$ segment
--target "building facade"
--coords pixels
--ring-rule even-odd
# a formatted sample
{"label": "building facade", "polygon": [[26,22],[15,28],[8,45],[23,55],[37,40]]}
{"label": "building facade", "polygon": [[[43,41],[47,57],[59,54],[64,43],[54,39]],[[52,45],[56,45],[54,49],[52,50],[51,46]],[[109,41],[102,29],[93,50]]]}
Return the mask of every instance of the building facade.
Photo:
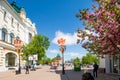
{"label": "building facade", "polygon": [[119,74],[120,74],[120,55],[118,54],[111,55],[109,54],[110,55],[105,55],[104,58],[100,58],[100,61],[99,68],[102,69],[102,73],[103,72],[103,68],[104,69],[106,73]]}
{"label": "building facade", "polygon": [[16,51],[16,45],[15,47],[14,42],[15,38],[16,40],[20,40],[24,43],[22,44],[27,44],[32,40],[32,36],[33,36],[38,33],[37,32],[34,22],[33,24],[30,19],[26,17],[26,13],[24,9],[17,6],[15,2],[11,3],[11,4],[6,0],[0,0],[0,71],[4,71],[10,69],[10,68],[14,68],[18,67],[19,60],[19,56]]}

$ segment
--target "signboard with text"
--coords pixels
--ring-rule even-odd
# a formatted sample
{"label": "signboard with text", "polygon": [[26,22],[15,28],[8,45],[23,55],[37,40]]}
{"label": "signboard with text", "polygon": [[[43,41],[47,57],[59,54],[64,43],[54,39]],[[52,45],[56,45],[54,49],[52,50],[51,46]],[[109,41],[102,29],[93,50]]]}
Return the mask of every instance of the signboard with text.
{"label": "signboard with text", "polygon": [[30,57],[29,55],[29,60],[38,60],[38,55],[31,55]]}

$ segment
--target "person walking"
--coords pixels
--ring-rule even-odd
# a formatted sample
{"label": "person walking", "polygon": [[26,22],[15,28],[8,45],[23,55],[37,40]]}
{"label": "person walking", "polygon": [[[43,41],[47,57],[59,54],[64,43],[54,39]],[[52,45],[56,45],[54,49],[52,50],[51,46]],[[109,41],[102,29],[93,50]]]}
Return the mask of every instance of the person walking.
{"label": "person walking", "polygon": [[95,63],[93,66],[93,76],[96,77],[97,77],[98,66],[96,62]]}
{"label": "person walking", "polygon": [[26,68],[26,74],[29,74],[29,65],[26,65],[25,70]]}

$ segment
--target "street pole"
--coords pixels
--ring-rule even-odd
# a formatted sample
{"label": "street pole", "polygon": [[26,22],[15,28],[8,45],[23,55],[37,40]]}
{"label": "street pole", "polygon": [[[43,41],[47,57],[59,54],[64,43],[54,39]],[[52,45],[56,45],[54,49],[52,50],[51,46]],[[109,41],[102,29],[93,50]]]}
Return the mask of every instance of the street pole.
{"label": "street pole", "polygon": [[21,69],[20,64],[21,66],[20,61],[20,49],[18,47],[18,51],[19,59],[19,70],[18,68],[19,74],[21,74]]}
{"label": "street pole", "polygon": [[61,38],[59,39],[57,40],[59,41],[57,41],[60,46],[59,47],[62,54],[62,74],[64,75],[65,74],[64,65],[64,51],[66,50],[66,46],[63,44],[65,44],[65,40],[67,39]]}
{"label": "street pole", "polygon": [[20,55],[22,47],[22,43],[23,44],[21,40],[16,40],[15,38],[14,43],[14,44],[16,48],[19,60],[18,58],[19,61],[18,70],[17,72],[20,74],[21,74],[21,68],[20,59]]}
{"label": "street pole", "polygon": [[20,61],[20,53],[19,55],[19,72],[21,75],[21,69],[20,64],[21,66]]}
{"label": "street pole", "polygon": [[62,54],[62,74],[64,75],[65,74],[64,65],[64,54]]}

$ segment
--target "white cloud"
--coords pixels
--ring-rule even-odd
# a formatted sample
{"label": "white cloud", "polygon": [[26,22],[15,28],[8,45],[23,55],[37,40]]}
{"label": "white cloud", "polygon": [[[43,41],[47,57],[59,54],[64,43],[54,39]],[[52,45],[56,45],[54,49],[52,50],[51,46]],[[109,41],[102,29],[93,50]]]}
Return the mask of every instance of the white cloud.
{"label": "white cloud", "polygon": [[86,55],[84,54],[83,54],[75,52],[69,52],[64,55],[66,56],[71,56],[69,57],[74,58],[79,57],[80,59],[84,56]]}
{"label": "white cloud", "polygon": [[57,31],[55,35],[55,37],[52,41],[52,43],[57,44],[58,44],[57,41],[58,39],[62,38],[66,39],[65,44],[66,45],[75,45],[77,40],[77,33],[72,34],[70,33],[64,33],[60,31]]}
{"label": "white cloud", "polygon": [[50,53],[54,53],[55,54],[59,53],[59,51],[54,49],[53,50],[49,50]]}

